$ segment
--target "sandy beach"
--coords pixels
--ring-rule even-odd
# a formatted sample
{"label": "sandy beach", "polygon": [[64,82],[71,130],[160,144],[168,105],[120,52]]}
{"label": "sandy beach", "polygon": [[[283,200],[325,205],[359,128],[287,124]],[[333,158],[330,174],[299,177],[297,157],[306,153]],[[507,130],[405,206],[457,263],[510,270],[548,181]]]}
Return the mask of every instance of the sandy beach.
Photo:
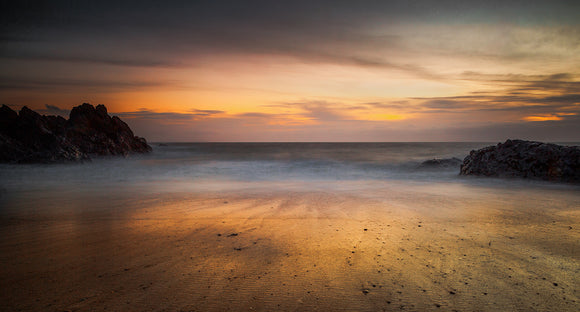
{"label": "sandy beach", "polygon": [[45,206],[24,208],[35,203],[23,200],[17,210],[4,211],[1,219],[0,274],[2,311],[264,311],[281,310],[362,311],[421,310],[444,311],[577,311],[580,307],[580,195],[560,188],[530,192],[528,188],[505,190],[456,184],[386,183],[337,183],[331,188],[306,187],[302,185],[253,183],[231,188],[214,187],[193,193],[186,185],[151,192],[137,199],[129,192],[125,195],[113,192],[108,198],[97,192],[63,198],[61,193],[41,199]]}

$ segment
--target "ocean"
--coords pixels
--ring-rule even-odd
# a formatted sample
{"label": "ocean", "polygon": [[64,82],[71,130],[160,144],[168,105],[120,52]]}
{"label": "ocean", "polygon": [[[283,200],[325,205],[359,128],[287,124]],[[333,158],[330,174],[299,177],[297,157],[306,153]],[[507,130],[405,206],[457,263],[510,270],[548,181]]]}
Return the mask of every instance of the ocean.
{"label": "ocean", "polygon": [[18,194],[74,192],[113,193],[133,192],[137,194],[185,187],[195,191],[247,188],[250,184],[261,182],[259,187],[271,187],[281,185],[295,189],[341,189],[347,185],[358,185],[362,182],[374,182],[435,184],[442,183],[490,187],[540,187],[574,189],[574,186],[536,181],[512,180],[459,176],[459,167],[424,168],[419,165],[423,162],[432,159],[458,158],[462,160],[472,150],[491,145],[479,142],[471,143],[460,142],[430,143],[153,143],[153,153],[123,157],[95,157],[92,161],[81,163],[0,165],[0,200],[4,201],[3,207],[10,206],[6,201]]}
{"label": "ocean", "polygon": [[123,157],[97,157],[88,162],[80,163],[13,165],[0,164],[0,181],[4,191],[22,188],[61,185],[89,186],[140,183],[153,183],[227,181],[294,181],[312,182],[330,181],[391,180],[435,182],[448,181],[469,181],[469,178],[459,176],[459,167],[423,168],[419,165],[424,161],[437,158],[442,159],[455,157],[461,160],[472,150],[491,145],[489,143],[446,142],[448,143],[153,143],[153,153]]}
{"label": "ocean", "polygon": [[127,201],[174,192],[197,193],[227,191],[255,192],[292,190],[297,191],[359,192],[379,185],[409,187],[417,186],[453,189],[474,192],[491,188],[503,193],[506,189],[535,190],[556,189],[575,193],[579,186],[536,181],[459,176],[459,167],[424,168],[419,165],[423,162],[432,159],[458,158],[462,160],[472,150],[491,145],[479,142],[471,143],[460,142],[430,143],[153,143],[153,153],[123,157],[95,157],[92,161],[81,163],[0,165],[0,212],[21,211],[43,207],[48,207],[47,203],[71,202],[78,203],[81,198],[99,198],[93,202],[95,209],[100,209],[103,200],[109,202],[115,198],[121,198]]}
{"label": "ocean", "polygon": [[152,153],[143,155],[132,155],[128,157],[102,157],[83,163],[12,165],[0,165],[1,181],[4,188],[12,188],[60,184],[81,185],[138,183],[146,182],[207,181],[289,181],[294,180],[307,181],[374,180],[412,179],[425,180],[457,179],[458,168],[443,168],[439,170],[418,170],[420,163],[433,158],[447,158],[456,157],[462,159],[473,149],[484,147],[486,143],[156,143]]}

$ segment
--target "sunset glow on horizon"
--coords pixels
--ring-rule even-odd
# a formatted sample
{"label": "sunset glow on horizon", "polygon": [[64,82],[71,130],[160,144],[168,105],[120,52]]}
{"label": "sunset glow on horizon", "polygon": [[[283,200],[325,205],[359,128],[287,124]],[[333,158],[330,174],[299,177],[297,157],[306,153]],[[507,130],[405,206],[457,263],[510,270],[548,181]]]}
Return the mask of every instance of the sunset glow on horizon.
{"label": "sunset glow on horizon", "polygon": [[112,114],[120,116],[140,135],[152,141],[495,141],[511,138],[556,141],[580,141],[580,5],[554,1],[513,2],[421,1],[364,1],[355,3],[322,1],[282,3],[264,1],[224,2],[123,2],[24,2],[3,4],[0,58],[0,102],[17,110],[25,105],[42,113],[66,115],[71,108],[82,103],[105,104]]}

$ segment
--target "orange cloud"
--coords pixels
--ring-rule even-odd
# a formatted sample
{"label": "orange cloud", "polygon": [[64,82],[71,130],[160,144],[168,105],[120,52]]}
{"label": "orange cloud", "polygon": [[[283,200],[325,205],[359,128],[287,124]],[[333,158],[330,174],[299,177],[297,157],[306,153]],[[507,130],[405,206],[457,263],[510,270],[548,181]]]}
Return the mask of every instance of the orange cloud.
{"label": "orange cloud", "polygon": [[556,115],[546,115],[542,116],[527,116],[523,118],[522,119],[522,120],[529,121],[557,121],[562,120],[562,118]]}

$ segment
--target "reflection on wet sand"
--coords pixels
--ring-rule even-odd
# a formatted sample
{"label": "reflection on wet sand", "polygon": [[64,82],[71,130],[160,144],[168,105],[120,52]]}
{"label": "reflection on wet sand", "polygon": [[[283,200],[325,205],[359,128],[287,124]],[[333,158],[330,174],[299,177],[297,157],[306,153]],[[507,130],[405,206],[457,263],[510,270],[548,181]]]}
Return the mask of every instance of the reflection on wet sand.
{"label": "reflection on wet sand", "polygon": [[[346,311],[431,310],[459,311],[538,310],[577,311],[580,306],[580,216],[577,209],[580,199],[577,193],[558,190],[535,193],[524,190],[471,189],[455,184],[433,186],[384,184],[373,187],[367,185],[350,192],[337,187],[333,190],[279,189],[262,185],[253,191],[195,192],[164,191],[138,200],[92,201],[97,209],[75,209],[69,200],[62,199],[69,207],[2,215],[0,254],[0,281],[3,290],[0,299],[5,310],[73,311],[78,310],[194,311],[259,310],[342,310]],[[87,195],[76,203],[83,207],[94,198]]]}

